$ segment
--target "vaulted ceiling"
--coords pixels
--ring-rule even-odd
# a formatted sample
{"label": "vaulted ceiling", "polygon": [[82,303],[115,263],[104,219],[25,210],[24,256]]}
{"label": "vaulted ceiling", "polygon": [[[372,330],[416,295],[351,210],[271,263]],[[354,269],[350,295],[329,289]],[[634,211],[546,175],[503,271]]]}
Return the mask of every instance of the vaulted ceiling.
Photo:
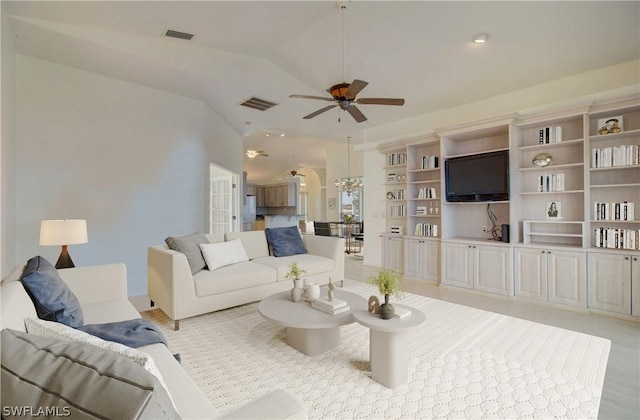
{"label": "vaulted ceiling", "polygon": [[[503,2],[466,1],[356,1],[337,3],[333,1],[69,1],[2,1],[2,12],[8,16],[19,53],[203,100],[245,137],[245,144],[266,151],[271,157],[247,161],[245,165],[264,165],[268,158],[273,165],[324,167],[323,141],[345,142],[348,135],[358,143],[367,128],[466,103],[639,58],[640,54],[640,1]],[[290,94],[325,96],[330,85],[359,78],[370,82],[358,97],[405,97],[405,106],[358,105],[369,120],[357,124],[346,112],[333,109],[307,121],[302,117],[328,104],[321,101],[288,98]],[[238,105],[253,96],[276,102],[276,106],[264,112]],[[196,35],[190,42],[164,36],[167,28]],[[489,42],[483,45],[472,44],[471,37],[480,32],[489,32]],[[346,5],[344,38],[341,6]]]}

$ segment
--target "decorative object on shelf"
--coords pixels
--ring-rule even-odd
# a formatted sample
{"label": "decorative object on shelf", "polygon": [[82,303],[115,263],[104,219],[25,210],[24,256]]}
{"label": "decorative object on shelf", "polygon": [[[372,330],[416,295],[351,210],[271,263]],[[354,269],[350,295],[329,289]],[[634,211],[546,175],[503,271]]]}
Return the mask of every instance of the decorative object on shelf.
{"label": "decorative object on shelf", "polygon": [[354,191],[363,188],[363,183],[360,178],[351,178],[350,171],[350,153],[351,149],[350,142],[351,137],[349,135],[347,138],[347,179],[338,179],[334,183],[340,192],[346,192],[350,196]]}
{"label": "decorative object on shelf", "polygon": [[562,219],[561,208],[561,202],[555,201],[547,201],[545,204],[545,216],[547,219],[560,220]]}
{"label": "decorative object on shelf", "polygon": [[334,300],[334,294],[335,286],[331,279],[332,278],[329,278],[328,289],[328,301],[331,302]]}
{"label": "decorative object on shelf", "polygon": [[293,279],[294,286],[291,290],[291,298],[293,302],[297,302],[301,300],[303,293],[302,287],[302,282],[300,278],[302,274],[306,273],[306,271],[298,266],[297,262],[293,261],[289,266],[289,272],[283,277]]}
{"label": "decorative object on shelf", "polygon": [[552,162],[552,156],[548,153],[542,153],[535,155],[532,161],[533,165],[540,167],[544,167],[549,166]]}
{"label": "decorative object on shelf", "polygon": [[88,243],[87,226],[86,220],[42,220],[41,223],[39,244],[42,246],[62,246],[61,253],[55,265],[55,269],[73,268],[75,266],[67,250],[68,245]]}
{"label": "decorative object on shelf", "polygon": [[381,313],[379,311],[380,307],[379,300],[377,296],[371,296],[368,301],[368,312],[375,313],[373,314],[377,314]]}
{"label": "decorative object on shelf", "polygon": [[395,196],[393,192],[392,191],[388,191],[386,195],[387,199],[391,200],[396,198],[395,197]]}
{"label": "decorative object on shelf", "polygon": [[597,127],[600,127],[599,131],[598,131],[600,135],[611,134],[618,133],[623,131],[623,116],[617,116],[613,117],[599,119],[597,121]]}
{"label": "decorative object on shelf", "polygon": [[398,298],[402,298],[403,294],[400,288],[399,280],[400,276],[397,272],[391,269],[385,269],[380,271],[375,275],[370,276],[367,278],[367,282],[378,287],[378,289],[385,299],[385,303],[379,306],[379,311],[381,319],[391,319],[394,314],[394,308],[389,302],[389,296],[393,295]]}
{"label": "decorative object on shelf", "polygon": [[307,294],[307,299],[311,302],[312,302],[320,298],[320,287],[318,283],[311,283],[308,285]]}

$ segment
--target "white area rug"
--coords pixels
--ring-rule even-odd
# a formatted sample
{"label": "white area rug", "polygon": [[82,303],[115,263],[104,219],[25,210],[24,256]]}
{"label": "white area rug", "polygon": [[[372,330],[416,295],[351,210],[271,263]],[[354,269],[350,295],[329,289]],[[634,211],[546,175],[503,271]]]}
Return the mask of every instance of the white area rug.
{"label": "white area rug", "polygon": [[[422,310],[428,320],[411,335],[408,382],[392,391],[370,379],[368,329],[355,323],[342,327],[342,345],[317,357],[306,356],[285,344],[285,328],[260,317],[256,303],[181,321],[179,331],[173,331],[169,320],[159,309],[143,315],[156,322],[166,334],[172,351],[181,353],[183,366],[221,414],[274,389],[287,389],[307,407],[311,419],[402,418],[580,418],[597,418],[610,344],[609,340],[416,295],[408,294],[399,302]],[[370,285],[362,283],[344,289],[369,297],[376,292]]]}

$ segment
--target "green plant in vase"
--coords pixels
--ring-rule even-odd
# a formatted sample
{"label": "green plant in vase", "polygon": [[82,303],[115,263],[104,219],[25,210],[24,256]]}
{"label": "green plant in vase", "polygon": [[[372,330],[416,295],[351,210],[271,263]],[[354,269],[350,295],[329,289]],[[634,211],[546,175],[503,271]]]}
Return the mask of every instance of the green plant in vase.
{"label": "green plant in vase", "polygon": [[367,283],[377,286],[379,291],[384,297],[385,303],[380,305],[380,315],[382,319],[389,319],[393,317],[395,311],[393,307],[389,302],[390,294],[397,298],[401,298],[405,295],[400,288],[400,275],[395,271],[391,269],[380,270],[376,275],[369,276],[367,279]]}
{"label": "green plant in vase", "polygon": [[289,266],[289,272],[285,274],[284,278],[288,278],[293,280],[294,286],[291,290],[291,298],[293,302],[298,302],[302,297],[303,293],[301,281],[300,277],[307,272],[298,266],[297,262],[293,261]]}

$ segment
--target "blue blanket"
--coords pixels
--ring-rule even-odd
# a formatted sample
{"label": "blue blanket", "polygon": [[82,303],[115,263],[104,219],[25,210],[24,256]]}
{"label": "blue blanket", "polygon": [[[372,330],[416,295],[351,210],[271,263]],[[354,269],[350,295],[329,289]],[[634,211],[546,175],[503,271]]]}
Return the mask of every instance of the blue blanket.
{"label": "blue blanket", "polygon": [[135,348],[151,344],[160,343],[167,345],[167,341],[164,335],[152,322],[142,318],[131,320],[101,324],[91,324],[77,327],[77,329],[105,340],[116,342]]}

